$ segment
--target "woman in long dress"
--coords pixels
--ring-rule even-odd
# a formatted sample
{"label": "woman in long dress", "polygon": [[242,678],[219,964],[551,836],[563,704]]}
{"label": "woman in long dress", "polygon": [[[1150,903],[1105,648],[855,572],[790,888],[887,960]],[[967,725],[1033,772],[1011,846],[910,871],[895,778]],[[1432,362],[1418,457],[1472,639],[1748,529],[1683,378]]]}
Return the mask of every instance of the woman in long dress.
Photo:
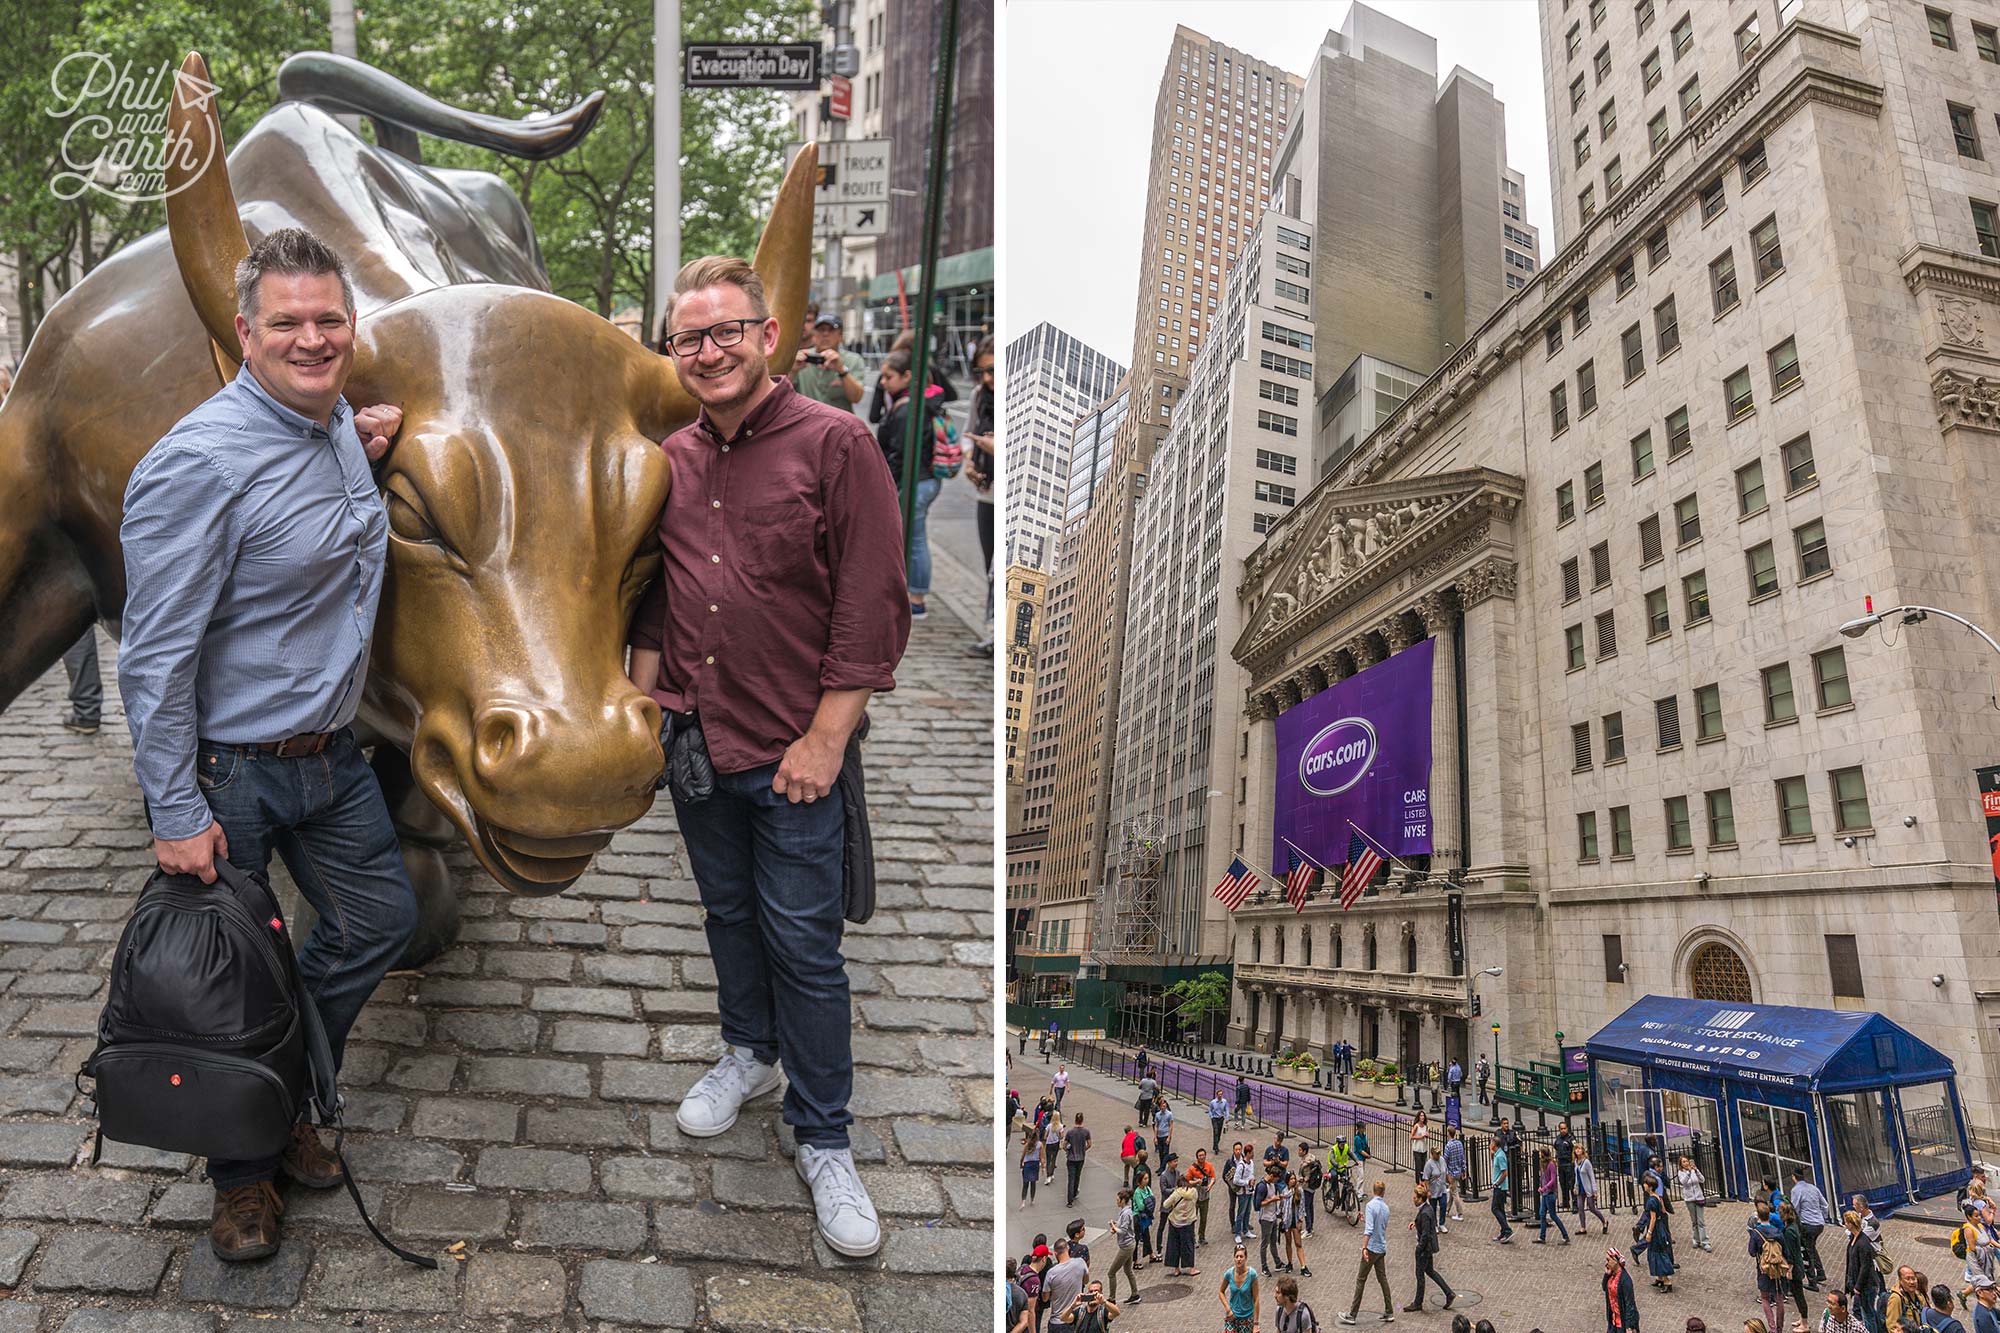
{"label": "woman in long dress", "polygon": [[1644,1230],[1641,1237],[1653,1286],[1663,1291],[1671,1291],[1675,1270],[1672,1235],[1658,1177],[1648,1177],[1643,1217]]}

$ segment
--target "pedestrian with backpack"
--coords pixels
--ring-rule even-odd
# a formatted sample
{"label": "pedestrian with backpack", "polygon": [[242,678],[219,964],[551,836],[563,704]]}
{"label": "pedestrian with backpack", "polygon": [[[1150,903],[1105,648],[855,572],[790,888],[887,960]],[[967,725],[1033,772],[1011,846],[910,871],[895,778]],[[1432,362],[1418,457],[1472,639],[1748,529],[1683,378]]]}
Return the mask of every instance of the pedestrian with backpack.
{"label": "pedestrian with backpack", "polygon": [[1304,1232],[1307,1237],[1312,1236],[1314,1229],[1314,1198],[1321,1188],[1324,1180],[1324,1170],[1318,1158],[1309,1150],[1304,1153],[1299,1175],[1303,1193],[1303,1210]]}
{"label": "pedestrian with backpack", "polygon": [[1773,1333],[1781,1333],[1785,1288],[1792,1272],[1790,1262],[1786,1259],[1782,1226],[1772,1215],[1768,1200],[1759,1200],[1756,1205],[1756,1216],[1748,1225],[1747,1245],[1765,1325]]}
{"label": "pedestrian with backpack", "polygon": [[1941,1283],[1931,1286],[1929,1304],[1923,1312],[1923,1328],[1929,1333],[1966,1333],[1964,1325],[1952,1315],[1953,1295],[1948,1285]]}
{"label": "pedestrian with backpack", "polygon": [[1922,1333],[1922,1318],[1925,1301],[1926,1282],[1924,1276],[1908,1265],[1903,1265],[1896,1270],[1896,1285],[1888,1294],[1885,1307],[1884,1322],[1890,1333]]}
{"label": "pedestrian with backpack", "polygon": [[1310,1305],[1300,1300],[1297,1280],[1289,1276],[1277,1278],[1274,1287],[1276,1312],[1274,1318],[1276,1333],[1323,1333]]}

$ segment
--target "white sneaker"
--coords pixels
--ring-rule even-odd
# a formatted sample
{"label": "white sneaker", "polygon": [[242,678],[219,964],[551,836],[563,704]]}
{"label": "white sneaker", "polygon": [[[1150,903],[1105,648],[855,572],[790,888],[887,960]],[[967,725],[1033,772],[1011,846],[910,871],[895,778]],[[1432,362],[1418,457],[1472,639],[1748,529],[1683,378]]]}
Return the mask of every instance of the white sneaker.
{"label": "white sneaker", "polygon": [[834,1251],[850,1258],[863,1258],[877,1253],[883,1242],[878,1214],[861,1181],[850,1148],[822,1149],[799,1143],[794,1160],[797,1172],[810,1188],[813,1198],[818,1233]]}
{"label": "white sneaker", "polygon": [[676,1123],[683,1134],[697,1138],[718,1136],[732,1128],[744,1103],[777,1087],[780,1081],[778,1066],[759,1063],[748,1049],[731,1046],[709,1072],[691,1088],[676,1112]]}

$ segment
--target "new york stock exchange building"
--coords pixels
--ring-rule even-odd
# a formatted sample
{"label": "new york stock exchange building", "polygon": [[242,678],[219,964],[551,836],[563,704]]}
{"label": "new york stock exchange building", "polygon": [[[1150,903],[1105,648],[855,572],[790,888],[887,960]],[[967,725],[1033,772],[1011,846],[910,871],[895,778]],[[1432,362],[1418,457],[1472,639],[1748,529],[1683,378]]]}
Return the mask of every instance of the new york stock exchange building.
{"label": "new york stock exchange building", "polygon": [[[1329,882],[1297,913],[1274,885],[1233,913],[1231,1042],[1248,1049],[1325,1051],[1337,1040],[1400,1062],[1474,1060],[1500,1023],[1503,1064],[1554,1059],[1647,995],[1878,1012],[1950,1056],[1976,1142],[2000,1143],[2000,902],[1977,771],[2000,762],[1999,656],[1973,633],[1937,617],[1841,633],[1864,609],[1927,605],[2000,626],[2000,248],[1994,173],[1955,144],[1947,103],[2000,107],[2000,68],[1927,35],[1921,7],[1887,6],[1864,36],[1813,25],[1811,9],[1713,82],[1719,92],[1596,203],[1594,173],[1559,152],[1557,256],[1293,509],[1243,567],[1235,660],[1250,678],[1242,712],[1248,794],[1238,851],[1280,876],[1303,827],[1316,862],[1346,862],[1349,832],[1310,824],[1313,792],[1335,789],[1346,696],[1382,679],[1398,720],[1344,746],[1427,774],[1369,836],[1399,857],[1347,912]],[[1560,145],[1597,110],[1557,92],[1551,106]],[[1632,108],[1657,81],[1632,59]],[[1543,23],[1551,69],[1565,67],[1560,35]]]}

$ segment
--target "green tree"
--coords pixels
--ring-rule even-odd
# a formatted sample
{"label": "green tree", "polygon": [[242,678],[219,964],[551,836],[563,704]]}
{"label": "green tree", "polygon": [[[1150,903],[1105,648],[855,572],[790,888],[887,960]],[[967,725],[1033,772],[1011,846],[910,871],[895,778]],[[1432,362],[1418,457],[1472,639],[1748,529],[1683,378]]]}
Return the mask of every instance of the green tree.
{"label": "green tree", "polygon": [[1184,979],[1167,988],[1163,995],[1170,1002],[1185,1028],[1198,1028],[1211,1013],[1227,1013],[1230,1006],[1230,981],[1221,971],[1207,971],[1194,978]]}

